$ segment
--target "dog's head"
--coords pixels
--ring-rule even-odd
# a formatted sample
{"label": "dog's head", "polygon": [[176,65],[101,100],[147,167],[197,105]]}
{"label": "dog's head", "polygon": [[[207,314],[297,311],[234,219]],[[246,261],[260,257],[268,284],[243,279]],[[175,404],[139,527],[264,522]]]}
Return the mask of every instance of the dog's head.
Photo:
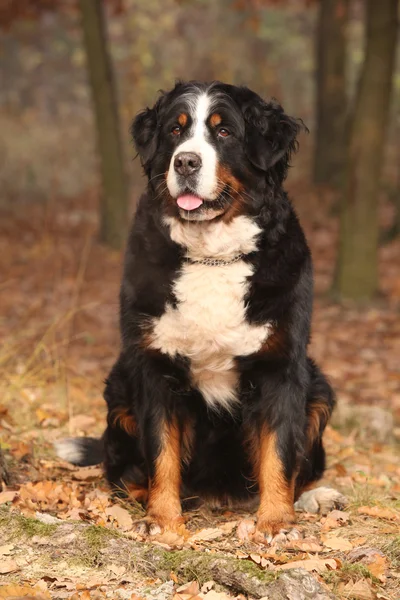
{"label": "dog's head", "polygon": [[162,208],[169,215],[192,221],[201,221],[222,218],[228,221],[237,214],[256,214],[260,207],[258,203],[267,186],[280,186],[286,175],[291,154],[297,149],[297,135],[303,126],[302,122],[285,114],[281,106],[274,101],[265,102],[255,93],[245,87],[238,87],[217,82],[209,84],[190,82],[177,84],[173,90],[161,95],[153,108],[148,108],[139,114],[133,122],[132,130],[133,138],[145,172]]}

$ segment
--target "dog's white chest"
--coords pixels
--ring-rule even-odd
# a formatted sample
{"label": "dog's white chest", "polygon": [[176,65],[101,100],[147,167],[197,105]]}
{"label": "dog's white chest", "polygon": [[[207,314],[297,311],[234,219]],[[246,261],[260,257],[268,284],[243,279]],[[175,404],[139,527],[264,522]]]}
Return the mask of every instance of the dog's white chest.
{"label": "dog's white chest", "polygon": [[267,337],[270,330],[269,324],[259,326],[247,324],[245,316],[245,298],[249,284],[248,278],[252,273],[252,267],[242,261],[223,266],[210,266],[189,263],[184,266],[181,274],[174,284],[174,290],[178,303],[176,309],[167,304],[165,315],[154,321],[153,338],[152,346],[171,356],[178,354],[190,358],[192,381],[202,393],[207,403],[212,406],[221,405],[227,408],[237,400],[237,387],[238,379],[234,357],[248,355],[258,351]]}

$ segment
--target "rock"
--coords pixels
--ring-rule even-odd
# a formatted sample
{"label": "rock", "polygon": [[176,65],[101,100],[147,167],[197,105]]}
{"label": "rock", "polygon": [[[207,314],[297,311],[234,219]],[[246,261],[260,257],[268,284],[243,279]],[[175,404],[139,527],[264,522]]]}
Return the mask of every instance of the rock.
{"label": "rock", "polygon": [[357,405],[339,401],[332,417],[331,424],[335,427],[342,429],[358,429],[361,437],[367,439],[382,443],[387,442],[394,437],[394,420],[391,412],[377,406]]}
{"label": "rock", "polygon": [[267,594],[264,596],[265,600],[333,600],[337,597],[325,588],[309,573],[303,569],[293,569],[282,574],[279,579],[268,586]]}

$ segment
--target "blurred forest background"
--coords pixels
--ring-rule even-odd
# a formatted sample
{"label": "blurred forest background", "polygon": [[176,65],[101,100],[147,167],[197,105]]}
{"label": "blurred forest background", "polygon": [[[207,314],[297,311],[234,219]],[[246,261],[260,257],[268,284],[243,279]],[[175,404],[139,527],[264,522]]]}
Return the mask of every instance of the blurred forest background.
{"label": "blurred forest background", "polygon": [[[350,498],[351,523],[343,528],[347,550],[331,544],[327,553],[339,561],[325,577],[332,589],[340,588],[340,598],[399,598],[400,539],[398,535],[400,476],[398,458],[400,431],[400,81],[399,0],[0,0],[0,486],[17,491],[0,493],[0,503],[31,516],[39,509],[65,519],[81,519],[118,530],[118,520],[103,515],[117,500],[106,497],[100,471],[88,475],[55,461],[51,442],[67,435],[101,435],[104,425],[103,381],[118,353],[118,294],[124,241],[130,218],[145,183],[128,134],[131,120],[140,109],[154,103],[159,89],[170,89],[177,78],[211,80],[248,85],[264,97],[276,97],[289,114],[303,119],[311,133],[303,136],[286,185],[308,236],[314,259],[316,292],[311,353],[326,370],[338,395],[338,408],[326,435],[329,462],[326,480]],[[353,569],[348,552],[364,543],[380,547],[379,570]],[[48,563],[29,561],[24,577],[34,583],[51,571]],[[42,583],[53,588],[73,572],[55,560],[53,583]],[[79,582],[93,574],[93,561],[82,568],[72,581]],[[306,557],[298,548],[288,560]],[[2,452],[9,468],[3,468]]]}

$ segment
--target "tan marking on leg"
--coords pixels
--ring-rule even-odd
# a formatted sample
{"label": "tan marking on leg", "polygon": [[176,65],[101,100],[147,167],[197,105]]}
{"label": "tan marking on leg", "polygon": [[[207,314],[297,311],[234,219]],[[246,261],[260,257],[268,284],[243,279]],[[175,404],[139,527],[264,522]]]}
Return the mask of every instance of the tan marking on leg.
{"label": "tan marking on leg", "polygon": [[309,405],[307,410],[308,414],[307,413],[308,423],[306,436],[308,448],[311,448],[316,439],[321,437],[327,423],[331,415],[331,409],[325,400],[315,399]]}
{"label": "tan marking on leg", "polygon": [[181,452],[181,456],[182,460],[185,464],[189,464],[191,459],[194,441],[194,432],[193,423],[187,422],[184,426],[182,431]]}
{"label": "tan marking on leg", "polygon": [[294,501],[294,476],[289,483],[284,474],[284,470],[282,461],[278,454],[277,443],[277,437],[275,432],[270,432],[267,428],[263,428],[260,433],[259,444],[259,455],[258,464],[256,463],[258,470],[258,478],[260,497],[260,503],[257,515],[257,528],[260,532],[276,535],[283,528],[287,528],[295,522]]}
{"label": "tan marking on leg", "polygon": [[163,528],[173,529],[180,525],[183,521],[181,514],[180,492],[181,478],[181,454],[180,450],[181,438],[177,422],[173,422],[164,424],[164,429],[161,435],[161,451],[155,462],[155,471],[153,479],[150,483],[149,498],[147,515],[159,525]]}
{"label": "tan marking on leg", "polygon": [[121,408],[117,408],[112,410],[110,416],[112,425],[115,427],[119,426],[122,429],[129,435],[133,436],[135,435],[137,426],[134,417],[130,413],[128,408]]}
{"label": "tan marking on leg", "polygon": [[126,482],[128,483],[123,482],[124,488],[130,499],[131,499],[142,504],[146,504],[148,497],[148,491],[147,487],[140,486],[131,482]]}

